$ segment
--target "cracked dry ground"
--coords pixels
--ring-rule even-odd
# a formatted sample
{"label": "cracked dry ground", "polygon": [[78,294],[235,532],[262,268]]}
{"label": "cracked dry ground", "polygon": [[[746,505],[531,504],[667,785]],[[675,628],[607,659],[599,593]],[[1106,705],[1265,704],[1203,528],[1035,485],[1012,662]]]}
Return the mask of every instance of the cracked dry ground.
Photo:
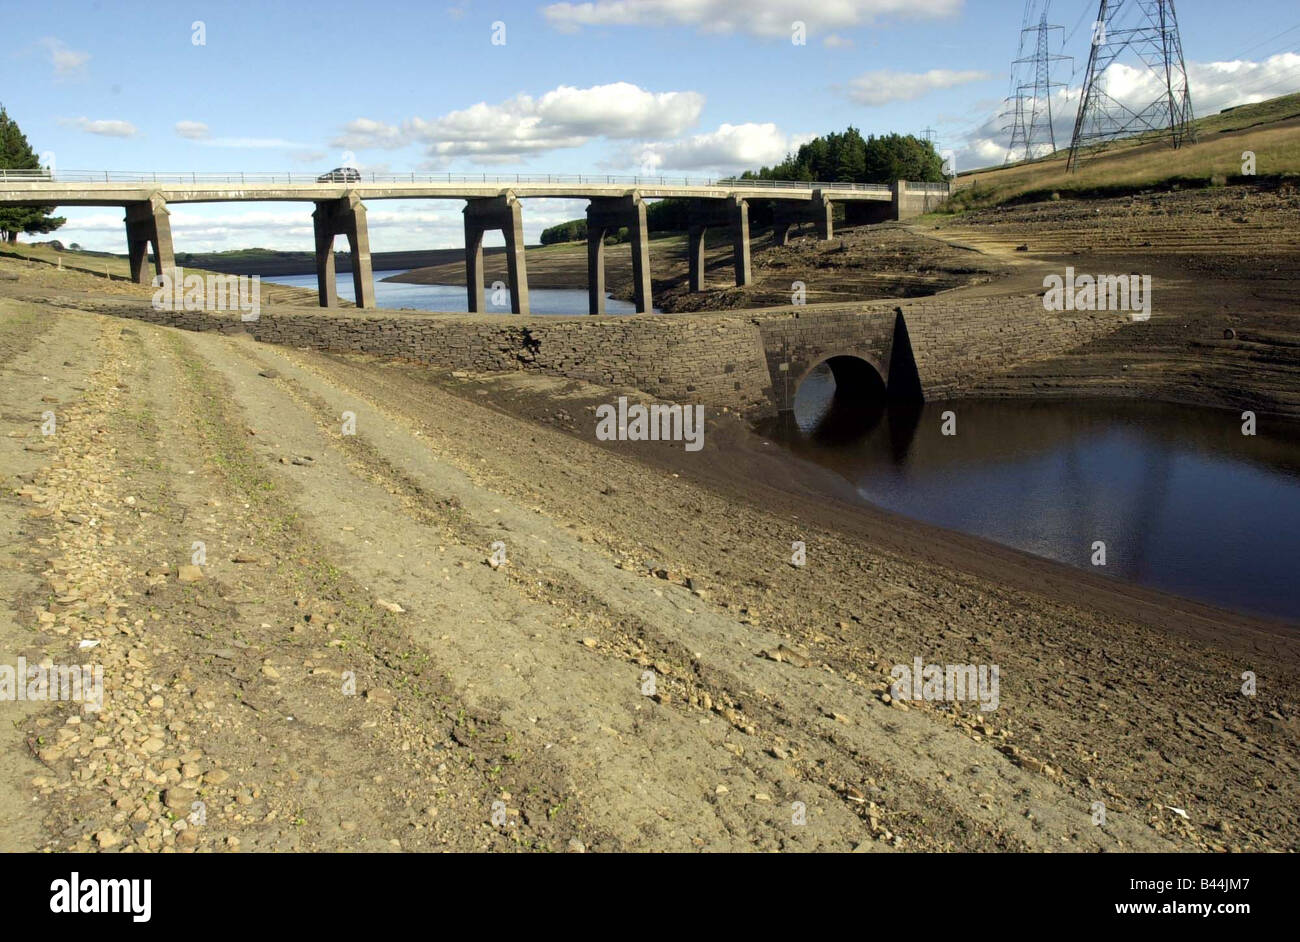
{"label": "cracked dry ground", "polygon": [[[440,388],[415,369],[11,302],[0,320],[6,496],[0,662],[102,663],[106,704],[98,714],[67,704],[3,704],[0,842],[6,849],[203,850],[853,850],[1035,850],[1282,849],[1295,846],[1294,773],[1293,699],[1230,697],[1241,656],[1123,626],[778,515],[489,405],[486,387]],[[887,668],[922,650],[944,663],[945,648],[966,661],[1003,664],[1003,708],[995,717],[888,702]],[[1260,644],[1255,667],[1277,689],[1285,657]],[[797,571],[784,563],[791,539],[806,539],[820,561]],[[509,560],[498,569],[485,561],[499,539]],[[1107,802],[1106,825],[1092,826],[1093,801]],[[58,417],[55,435],[40,434],[45,410]],[[343,412],[356,414],[356,435],[342,434]],[[1113,649],[1088,634],[1114,632]],[[196,540],[207,560],[190,569]],[[652,555],[666,579],[644,571]]]}

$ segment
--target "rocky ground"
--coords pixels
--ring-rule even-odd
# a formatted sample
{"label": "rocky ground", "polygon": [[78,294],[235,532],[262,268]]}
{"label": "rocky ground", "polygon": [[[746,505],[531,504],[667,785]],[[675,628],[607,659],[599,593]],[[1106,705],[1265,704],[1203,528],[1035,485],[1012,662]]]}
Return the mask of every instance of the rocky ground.
{"label": "rocky ground", "polygon": [[905,226],[887,224],[842,228],[829,240],[821,240],[810,230],[791,239],[785,246],[772,246],[766,239],[756,244],[753,259],[753,283],[743,288],[735,288],[730,253],[720,259],[719,272],[710,276],[706,291],[691,293],[685,277],[656,290],[656,305],[668,313],[791,304],[795,282],[802,284],[805,303],[813,304],[891,297],[904,298],[926,296],[950,289],[995,282],[1006,274],[1008,267],[988,255],[927,237]]}
{"label": "rocky ground", "polygon": [[[1295,850],[1298,642],[1293,633],[825,498],[797,481],[826,473],[767,447],[734,417],[719,417],[702,452],[593,440],[594,405],[622,392],[524,374],[447,375],[408,365],[300,351],[77,312],[32,298],[104,293],[103,279],[0,259],[0,324],[0,421],[6,542],[0,549],[0,663],[103,664],[105,709],[89,714],[73,703],[0,703],[0,843],[5,849],[202,850]],[[888,669],[919,655],[931,663],[1000,664],[1000,705],[900,703],[888,694]],[[807,563],[789,564],[794,540],[808,544]],[[1255,697],[1240,693],[1245,670],[1259,676]],[[42,434],[43,412],[56,415],[54,434]]]}
{"label": "rocky ground", "polygon": [[1042,290],[1042,276],[1074,267],[1079,274],[1143,274],[1152,276],[1152,315],[1150,321],[1131,324],[1059,358],[1015,368],[988,389],[988,394],[1145,397],[1170,401],[1300,415],[1300,322],[1295,289],[1300,273],[1300,193],[1292,183],[1259,187],[1234,186],[1137,195],[1098,200],[1065,200],[1004,207],[931,220],[916,226],[935,238],[974,249],[1011,267],[1011,273],[994,287]]}

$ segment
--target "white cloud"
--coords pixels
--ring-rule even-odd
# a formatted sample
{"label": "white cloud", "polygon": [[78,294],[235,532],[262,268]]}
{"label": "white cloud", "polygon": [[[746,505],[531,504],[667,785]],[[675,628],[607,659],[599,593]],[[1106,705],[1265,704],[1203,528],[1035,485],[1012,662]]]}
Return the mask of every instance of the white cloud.
{"label": "white cloud", "polygon": [[920,73],[908,73],[885,69],[864,73],[851,80],[845,90],[848,97],[859,104],[877,106],[895,102],[916,100],[934,91],[992,78],[988,72],[972,70],[959,71],[944,69],[934,69]]}
{"label": "white cloud", "polygon": [[542,120],[575,133],[619,139],[679,134],[697,122],[704,103],[704,96],[694,92],[651,93],[625,81],[586,89],[562,86],[545,94],[538,102],[537,113]]}
{"label": "white cloud", "polygon": [[208,146],[239,149],[278,149],[301,150],[305,148],[304,144],[278,138],[223,137],[204,141]]}
{"label": "white cloud", "polygon": [[332,146],[354,149],[385,148],[397,148],[410,144],[410,136],[403,128],[366,118],[357,118],[347,123],[342,133],[331,142]]}
{"label": "white cloud", "polygon": [[430,166],[442,166],[455,157],[467,157],[478,163],[500,163],[559,149],[578,147],[597,137],[619,140],[678,136],[697,122],[705,99],[697,92],[651,92],[629,83],[620,82],[587,88],[561,86],[538,97],[522,94],[497,104],[479,103],[431,120],[414,117],[397,126],[361,117],[348,123],[331,145],[350,149],[397,148],[413,143],[424,143]]}
{"label": "white cloud", "polygon": [[133,137],[138,133],[138,129],[129,122],[121,120],[92,120],[83,116],[75,119],[60,119],[60,123],[74,126],[86,133],[114,137]]}
{"label": "white cloud", "polygon": [[[1236,61],[1188,64],[1188,77],[1194,109],[1198,115],[1207,115],[1232,106],[1257,102],[1300,89],[1300,54],[1285,52],[1261,61]],[[1108,93],[1126,103],[1147,103],[1160,97],[1163,84],[1152,72],[1116,65],[1107,71]]]}
{"label": "white cloud", "polygon": [[796,20],[805,23],[810,34],[873,24],[883,18],[940,18],[956,15],[962,8],[964,0],[820,0],[816,4],[801,0],[746,0],[740,4],[732,0],[595,0],[591,2],[558,2],[546,6],[543,13],[554,27],[563,31],[574,31],[582,27],[617,26],[657,26],[680,25],[711,33],[730,33],[740,31],[767,38],[789,38]]}
{"label": "white cloud", "polygon": [[825,36],[822,41],[823,45],[828,48],[849,48],[854,45],[854,41],[838,34],[833,33]]}
{"label": "white cloud", "polygon": [[43,37],[38,43],[47,53],[56,75],[63,76],[78,74],[84,70],[84,65],[92,58],[89,53],[71,49],[65,42],[53,37]]}
{"label": "white cloud", "polygon": [[292,151],[298,154],[309,152],[316,153],[303,144],[279,138],[235,137],[211,137],[209,126],[202,122],[184,120],[174,124],[174,131],[180,137],[200,142],[207,146],[234,149],[283,149]]}
{"label": "white cloud", "polygon": [[780,132],[774,123],[747,123],[737,125],[723,124],[715,131],[692,136],[681,140],[646,144],[640,152],[639,165],[646,174],[663,170],[716,170],[725,173],[755,169],[778,162],[813,136],[791,136]]}
{"label": "white cloud", "polygon": [[205,123],[193,121],[184,120],[176,123],[174,126],[175,133],[180,137],[192,140],[201,140],[209,137],[209,128]]}

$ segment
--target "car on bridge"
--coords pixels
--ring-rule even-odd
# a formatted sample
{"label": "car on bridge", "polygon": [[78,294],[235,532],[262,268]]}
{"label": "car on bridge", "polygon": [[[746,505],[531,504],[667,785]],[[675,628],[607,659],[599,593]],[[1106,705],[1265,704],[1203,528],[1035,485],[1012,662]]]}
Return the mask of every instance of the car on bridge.
{"label": "car on bridge", "polygon": [[340,167],[332,170],[318,177],[316,182],[324,183],[337,182],[358,182],[362,179],[360,171],[352,167]]}

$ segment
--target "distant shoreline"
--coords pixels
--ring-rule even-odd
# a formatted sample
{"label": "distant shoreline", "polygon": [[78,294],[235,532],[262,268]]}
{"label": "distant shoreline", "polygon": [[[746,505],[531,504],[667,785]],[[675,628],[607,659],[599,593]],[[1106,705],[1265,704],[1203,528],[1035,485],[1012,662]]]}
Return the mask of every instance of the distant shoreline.
{"label": "distant shoreline", "polygon": [[[177,253],[177,264],[183,267],[193,267],[225,274],[271,276],[316,274],[314,252],[298,252],[279,252],[243,257],[206,253]],[[457,249],[371,253],[372,269],[378,271],[406,270],[440,264],[449,256],[463,257],[463,250]],[[352,269],[351,252],[335,252],[336,271],[350,273]]]}

